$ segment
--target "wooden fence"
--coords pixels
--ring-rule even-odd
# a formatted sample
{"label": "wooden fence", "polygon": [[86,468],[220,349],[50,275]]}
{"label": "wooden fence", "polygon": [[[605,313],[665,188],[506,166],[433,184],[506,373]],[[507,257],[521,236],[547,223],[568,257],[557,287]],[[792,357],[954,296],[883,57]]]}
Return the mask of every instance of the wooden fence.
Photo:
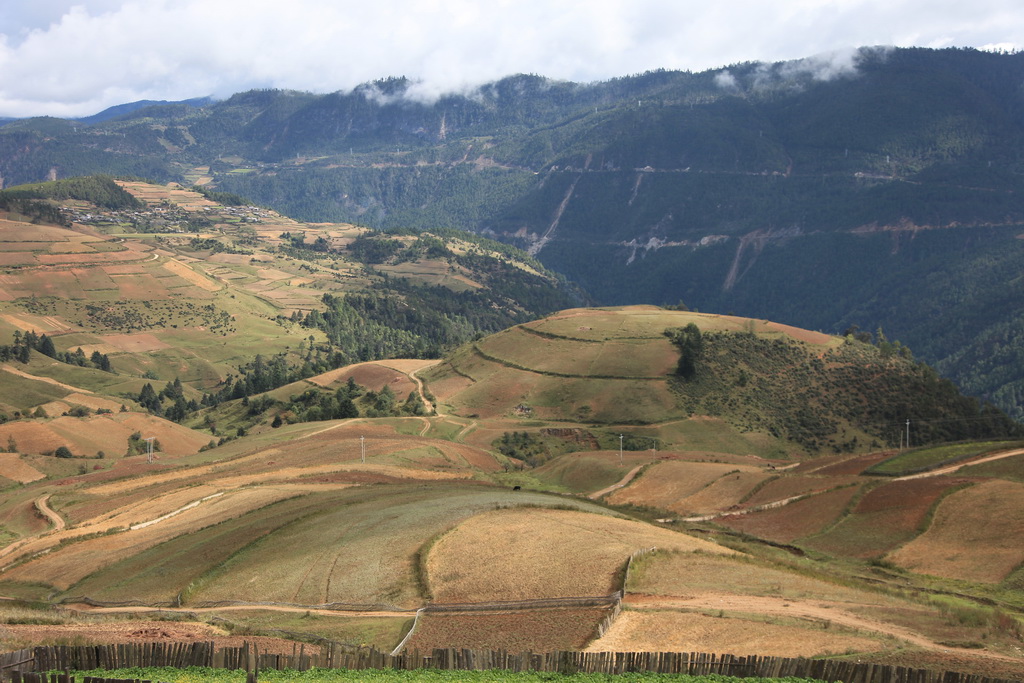
{"label": "wooden fence", "polygon": [[0,655],[0,679],[31,683],[45,679],[31,675],[41,672],[164,666],[179,667],[198,666],[256,671],[267,669],[343,668],[356,670],[373,669],[413,669],[482,670],[495,669],[571,673],[577,672],[611,674],[634,672],[776,678],[794,677],[851,683],[1015,683],[1009,680],[950,672],[941,672],[839,660],[696,653],[646,652],[588,652],[568,651],[540,653],[458,649],[435,649],[429,655],[414,651],[393,655],[371,648],[356,648],[336,644],[307,650],[303,647],[289,655],[262,653],[249,646],[216,649],[211,641],[185,643],[153,643],[98,646],[66,646],[38,647]]}

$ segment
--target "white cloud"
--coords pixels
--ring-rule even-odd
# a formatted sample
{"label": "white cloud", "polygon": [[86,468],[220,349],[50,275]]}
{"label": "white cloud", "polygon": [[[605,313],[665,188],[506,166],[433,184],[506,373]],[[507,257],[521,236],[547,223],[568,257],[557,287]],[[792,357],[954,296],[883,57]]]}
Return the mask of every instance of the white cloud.
{"label": "white cloud", "polygon": [[852,48],[864,45],[984,46],[1019,47],[1018,36],[1024,35],[1024,11],[1016,0],[976,0],[968,6],[957,0],[790,0],[784,3],[743,0],[698,3],[693,0],[386,0],[367,2],[324,0],[217,0],[12,0],[0,6],[0,115],[88,115],[110,105],[140,99],[181,99],[211,94],[223,96],[257,86],[331,92],[388,76],[408,76],[417,82],[413,91],[423,98],[460,90],[514,73],[535,73],[557,79],[589,82],[658,68],[702,70],[746,61],[776,61],[830,55],[802,61],[804,70],[832,78],[850,68]]}

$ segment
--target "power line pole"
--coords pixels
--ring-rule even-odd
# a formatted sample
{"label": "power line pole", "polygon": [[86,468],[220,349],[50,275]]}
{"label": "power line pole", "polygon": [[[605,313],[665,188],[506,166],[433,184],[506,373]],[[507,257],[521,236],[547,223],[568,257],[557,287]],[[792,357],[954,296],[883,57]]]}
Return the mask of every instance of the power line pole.
{"label": "power line pole", "polygon": [[907,448],[909,451],[910,435],[910,421],[908,418],[906,421],[906,442]]}
{"label": "power line pole", "polygon": [[365,437],[361,435],[360,439],[361,451],[361,462],[365,464],[366,460],[365,441]]}
{"label": "power line pole", "polygon": [[153,459],[153,442],[156,437],[148,437],[144,440],[147,442],[147,463],[152,465]]}
{"label": "power line pole", "polygon": [[620,460],[620,466],[624,465],[623,464],[623,441],[624,437],[621,433],[620,436],[620,448],[619,452]]}

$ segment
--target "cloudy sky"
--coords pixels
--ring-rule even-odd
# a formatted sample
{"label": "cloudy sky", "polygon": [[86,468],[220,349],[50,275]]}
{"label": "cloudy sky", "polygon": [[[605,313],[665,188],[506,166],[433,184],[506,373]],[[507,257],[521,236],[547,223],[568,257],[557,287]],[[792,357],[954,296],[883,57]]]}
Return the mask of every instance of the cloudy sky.
{"label": "cloudy sky", "polygon": [[515,73],[534,73],[558,79],[592,81],[659,68],[701,70],[738,62],[790,60],[868,45],[1024,49],[1024,4],[1017,0],[720,0],[245,0],[1,0],[0,5],[0,116],[87,116],[112,105],[144,99],[175,100],[210,95],[223,97],[250,88],[285,88],[323,92],[342,91],[376,78],[403,75],[418,80],[423,95],[460,89]]}

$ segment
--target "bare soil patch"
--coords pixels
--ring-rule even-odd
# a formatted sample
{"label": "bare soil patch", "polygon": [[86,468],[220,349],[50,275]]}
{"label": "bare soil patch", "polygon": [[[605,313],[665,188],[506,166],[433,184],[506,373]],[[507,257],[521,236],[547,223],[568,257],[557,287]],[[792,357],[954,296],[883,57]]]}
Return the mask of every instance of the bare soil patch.
{"label": "bare soil patch", "polygon": [[1024,485],[1013,482],[997,480],[982,483],[949,495],[939,506],[927,531],[888,556],[891,561],[913,571],[945,577],[975,581],[999,582],[1024,561],[1024,545],[1020,542],[1024,533]]}
{"label": "bare soil patch", "polygon": [[307,380],[322,387],[329,387],[342,384],[351,376],[356,383],[375,391],[381,391],[384,386],[389,386],[399,399],[404,399],[409,393],[417,388],[414,382],[402,371],[374,362],[368,362],[337,369],[311,378]]}
{"label": "bare soil patch", "polygon": [[203,275],[194,271],[185,264],[175,260],[167,260],[163,265],[164,269],[194,285],[204,290],[211,292],[219,291],[222,286]]}
{"label": "bare soil patch", "polygon": [[807,546],[842,556],[865,558],[879,556],[914,537],[919,531],[933,505],[949,489],[960,484],[962,480],[941,477],[909,481],[894,481],[875,488],[866,494],[847,517],[826,533],[807,542]]}
{"label": "bare soil patch", "polygon": [[417,629],[405,649],[425,651],[446,647],[505,650],[515,652],[528,651],[581,650],[595,630],[600,620],[607,614],[607,610],[594,608],[584,609],[537,609],[529,612],[501,612],[451,615],[445,614],[428,614],[421,616]]}
{"label": "bare soil patch", "polygon": [[722,477],[700,491],[679,501],[673,509],[684,514],[707,514],[725,511],[737,505],[741,499],[770,475],[762,472],[736,472]]}
{"label": "bare soil patch", "polygon": [[23,461],[18,453],[2,453],[0,456],[0,476],[25,484],[45,478],[45,475],[37,470],[27,463]]}
{"label": "bare soil patch", "polygon": [[795,501],[787,505],[741,515],[722,517],[716,521],[729,527],[773,541],[786,543],[818,532],[838,517],[856,492],[857,487],[846,487]]}
{"label": "bare soil patch", "polygon": [[[259,636],[231,636],[226,631],[204,623],[157,621],[118,621],[53,625],[33,625],[7,624],[0,627],[0,642],[7,648],[16,649],[23,647],[50,644],[93,644],[98,645],[123,643],[213,641],[216,647],[241,647],[245,642],[257,644],[261,651],[283,654],[291,654],[296,643],[284,639]],[[306,644],[306,651],[316,650],[317,646]]]}
{"label": "bare soil patch", "polygon": [[823,476],[816,474],[812,475],[787,475],[767,483],[745,502],[750,506],[755,506],[803,495],[820,492],[855,483],[859,481],[856,476]]}
{"label": "bare soil patch", "polygon": [[752,467],[727,464],[669,461],[657,464],[648,469],[628,486],[609,495],[609,501],[616,504],[628,503],[653,506],[680,512],[679,504],[681,500],[693,495],[716,480],[728,473],[738,470],[755,471]]}

